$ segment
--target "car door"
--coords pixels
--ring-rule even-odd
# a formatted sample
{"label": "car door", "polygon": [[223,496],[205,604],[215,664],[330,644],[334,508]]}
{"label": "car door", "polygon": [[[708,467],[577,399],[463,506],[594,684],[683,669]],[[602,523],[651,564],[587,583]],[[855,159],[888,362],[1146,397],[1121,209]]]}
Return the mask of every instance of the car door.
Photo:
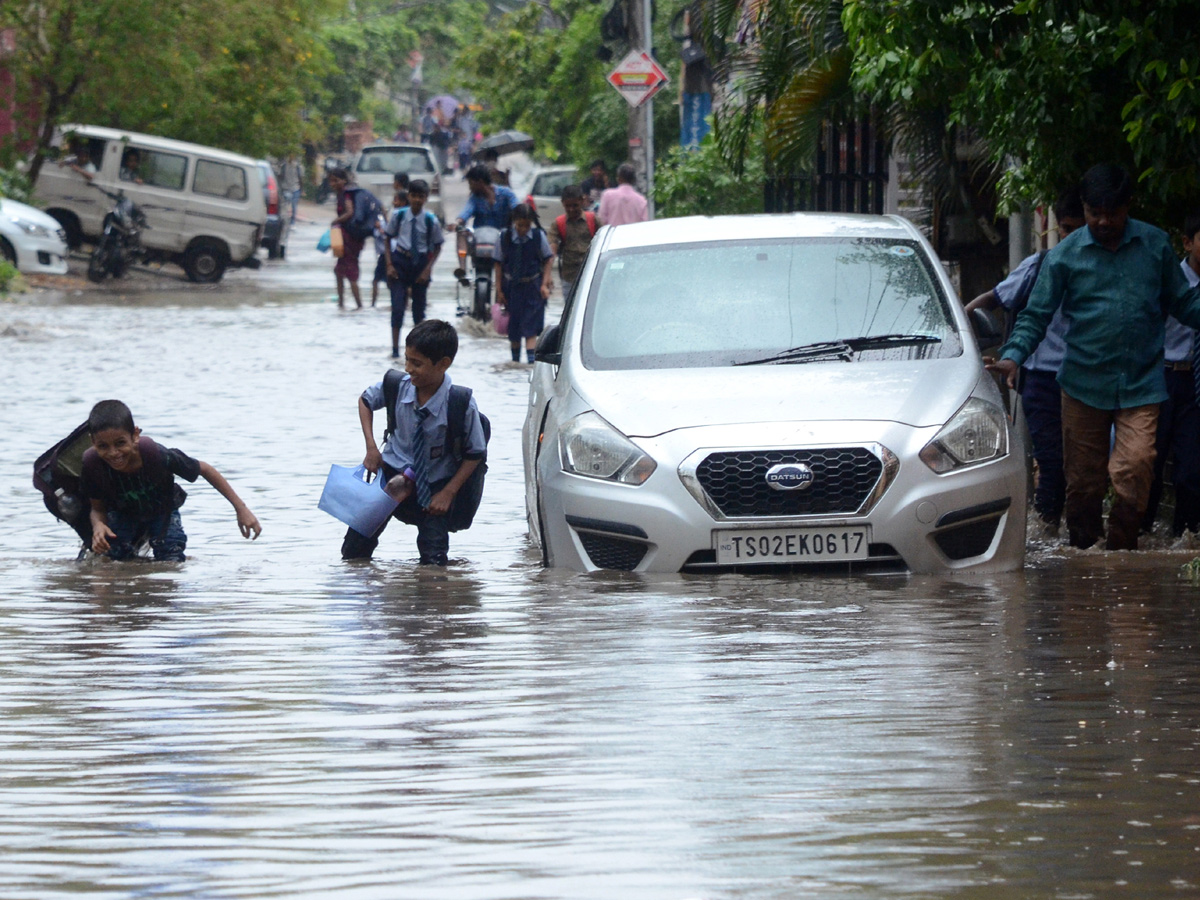
{"label": "car door", "polygon": [[[182,250],[181,237],[186,205],[185,185],[188,173],[189,157],[184,153],[160,150],[131,143],[113,146],[120,154],[121,162],[114,187],[123,191],[145,214],[148,226],[142,237],[143,243],[150,247],[175,252]],[[136,158],[136,165],[128,164]]]}

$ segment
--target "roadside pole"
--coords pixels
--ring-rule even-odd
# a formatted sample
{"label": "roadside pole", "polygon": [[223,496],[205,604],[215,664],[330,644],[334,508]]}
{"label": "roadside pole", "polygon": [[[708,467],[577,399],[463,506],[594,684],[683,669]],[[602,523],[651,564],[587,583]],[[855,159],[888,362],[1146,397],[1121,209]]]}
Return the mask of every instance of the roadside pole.
{"label": "roadside pole", "polygon": [[[647,213],[649,219],[653,219],[655,215],[654,192],[655,161],[653,103],[653,92],[645,103],[645,174]],[[653,58],[652,11],[653,0],[638,0],[642,8],[642,45],[646,54]]]}
{"label": "roadside pole", "polygon": [[652,56],[651,0],[626,0],[627,20],[630,24],[630,43],[633,48],[641,46],[643,50],[633,49],[608,76],[608,80],[630,105],[628,128],[629,158],[636,171],[638,185],[645,191],[649,217],[654,217],[654,142],[653,97],[669,80]]}

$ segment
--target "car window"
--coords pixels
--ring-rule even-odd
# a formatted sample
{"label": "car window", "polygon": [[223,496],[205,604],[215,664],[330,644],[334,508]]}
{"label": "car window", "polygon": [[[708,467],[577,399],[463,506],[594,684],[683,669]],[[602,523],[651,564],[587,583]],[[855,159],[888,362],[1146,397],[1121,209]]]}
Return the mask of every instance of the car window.
{"label": "car window", "polygon": [[356,172],[365,173],[391,174],[396,172],[415,173],[433,173],[435,169],[430,154],[420,148],[398,148],[381,147],[363,149],[356,166]]}
{"label": "car window", "polygon": [[247,187],[244,167],[202,159],[197,161],[196,172],[193,183],[193,190],[197,193],[215,196],[238,201],[245,201],[247,197]]}
{"label": "car window", "polygon": [[723,366],[754,361],[809,344],[885,335],[914,336],[915,342],[856,352],[853,359],[909,359],[954,356],[963,351],[946,299],[917,242],[856,239],[806,239],[753,242],[715,242],[607,252],[600,260],[591,286],[584,323],[583,357],[586,367],[604,369]]}
{"label": "car window", "polygon": [[532,189],[529,193],[539,196],[548,196],[559,197],[566,186],[580,183],[574,171],[542,173],[536,178]]}
{"label": "car window", "polygon": [[185,156],[130,146],[123,153],[119,176],[123,181],[140,181],[141,184],[174,190],[183,190],[188,160]]}

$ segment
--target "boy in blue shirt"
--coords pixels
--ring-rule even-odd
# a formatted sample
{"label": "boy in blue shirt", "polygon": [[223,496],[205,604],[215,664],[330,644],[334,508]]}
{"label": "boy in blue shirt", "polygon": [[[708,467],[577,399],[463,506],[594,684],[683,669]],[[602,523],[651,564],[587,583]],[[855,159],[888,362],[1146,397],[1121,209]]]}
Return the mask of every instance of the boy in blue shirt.
{"label": "boy in blue shirt", "polygon": [[[393,496],[404,496],[393,516],[418,528],[417,545],[421,563],[443,566],[447,564],[449,525],[447,516],[459,491],[486,455],[486,439],[473,396],[467,403],[460,460],[448,443],[448,414],[452,382],[447,373],[458,350],[458,338],[453,326],[442,320],[425,320],[411,330],[405,339],[405,375],[401,381],[395,407],[395,430],[386,436],[382,450],[375,443],[373,422],[375,410],[385,407],[384,383],[380,382],[364,391],[358,402],[359,416],[366,444],[365,468],[390,482],[400,477],[412,482]],[[387,521],[372,536],[363,536],[352,529],[348,530],[341,549],[343,559],[371,558]]]}
{"label": "boy in blue shirt", "polygon": [[441,227],[435,215],[423,208],[430,192],[425,180],[412,180],[408,187],[408,206],[397,211],[389,220],[387,230],[390,239],[390,251],[387,257],[387,276],[391,299],[392,357],[399,358],[399,337],[407,302],[407,295],[411,291],[413,324],[420,324],[425,318],[428,290],[433,266],[440,253],[444,240]]}

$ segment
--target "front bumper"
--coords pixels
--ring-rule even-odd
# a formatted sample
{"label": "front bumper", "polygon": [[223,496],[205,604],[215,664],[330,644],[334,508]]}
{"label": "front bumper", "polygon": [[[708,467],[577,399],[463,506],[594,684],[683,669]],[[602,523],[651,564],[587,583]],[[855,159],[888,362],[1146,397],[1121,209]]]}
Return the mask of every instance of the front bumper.
{"label": "front bumper", "polygon": [[[841,567],[930,573],[957,571],[997,572],[1019,569],[1024,561],[1027,477],[1022,441],[1011,439],[1007,457],[941,476],[934,473],[916,456],[939,428],[913,428],[895,423],[869,422],[792,426],[790,440],[782,427],[767,435],[756,433],[761,443],[746,445],[745,433],[727,429],[687,429],[650,439],[634,439],[659,465],[643,486],[631,487],[563,473],[555,445],[539,459],[542,529],[548,563],[581,571],[611,568],[642,572],[676,572],[715,568],[714,532],[742,529],[863,526],[869,530],[870,558]],[[746,449],[831,445],[885,447],[896,456],[896,467],[884,489],[858,513],[845,515],[725,518],[688,488],[690,461],[705,451],[741,446]]]}
{"label": "front bumper", "polygon": [[68,270],[67,256],[68,252],[65,240],[57,237],[46,237],[24,236],[18,241],[10,241],[16,253],[18,271],[29,274],[66,274]]}

